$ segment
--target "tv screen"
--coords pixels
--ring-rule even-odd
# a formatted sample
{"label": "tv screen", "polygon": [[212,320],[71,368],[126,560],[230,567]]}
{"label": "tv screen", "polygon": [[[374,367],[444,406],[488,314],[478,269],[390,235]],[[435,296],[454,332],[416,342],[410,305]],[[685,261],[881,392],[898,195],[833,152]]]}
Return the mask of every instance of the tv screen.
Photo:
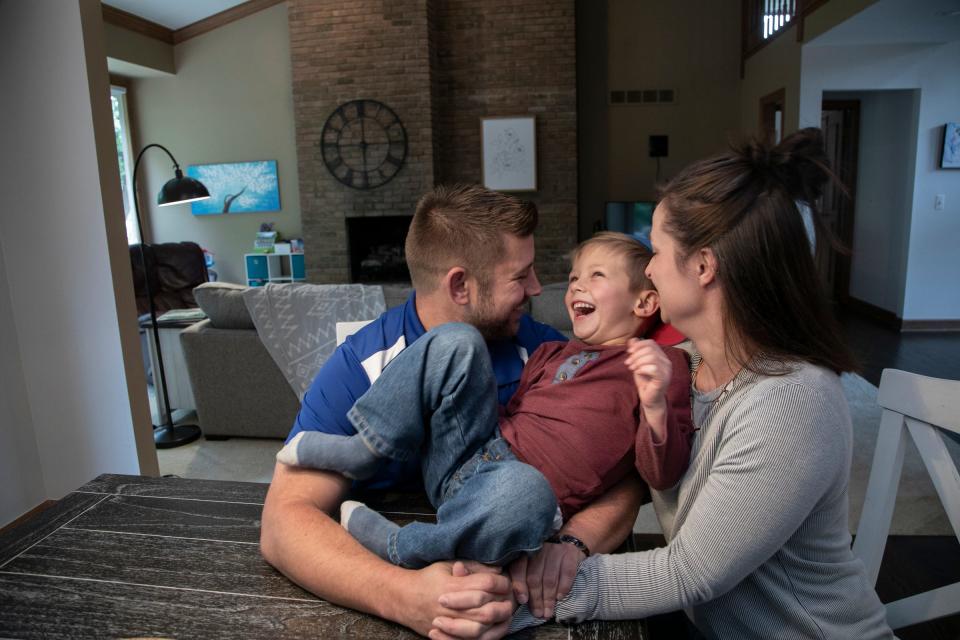
{"label": "tv screen", "polygon": [[605,207],[604,226],[606,230],[620,232],[631,235],[649,247],[650,243],[649,236],[652,223],[652,216],[656,203],[647,201],[624,201],[620,202],[607,202]]}

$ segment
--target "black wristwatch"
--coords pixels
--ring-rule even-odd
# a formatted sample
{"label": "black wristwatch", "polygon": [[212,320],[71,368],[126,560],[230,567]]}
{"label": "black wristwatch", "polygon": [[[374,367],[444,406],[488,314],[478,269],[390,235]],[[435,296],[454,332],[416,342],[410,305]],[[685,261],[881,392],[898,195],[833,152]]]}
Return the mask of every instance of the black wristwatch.
{"label": "black wristwatch", "polygon": [[589,549],[583,541],[573,535],[565,534],[558,534],[550,537],[546,542],[557,543],[563,543],[572,544],[582,552],[584,553],[585,557],[589,557],[590,553]]}

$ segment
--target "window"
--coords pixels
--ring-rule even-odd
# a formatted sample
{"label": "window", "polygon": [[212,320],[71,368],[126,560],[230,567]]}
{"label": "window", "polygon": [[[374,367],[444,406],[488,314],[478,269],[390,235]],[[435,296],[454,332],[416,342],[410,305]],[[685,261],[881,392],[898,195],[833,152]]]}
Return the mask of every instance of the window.
{"label": "window", "polygon": [[128,244],[136,244],[140,242],[135,210],[133,200],[133,179],[134,159],[131,152],[132,148],[126,102],[126,89],[118,86],[111,86],[111,100],[120,175],[120,180],[123,198]]}
{"label": "window", "polygon": [[744,0],[742,6],[743,15],[742,48],[744,60],[781,34],[803,14],[822,4],[823,0],[748,0]]}
{"label": "window", "polygon": [[791,19],[796,13],[796,0],[765,0],[763,4],[763,39],[765,40],[788,25]]}

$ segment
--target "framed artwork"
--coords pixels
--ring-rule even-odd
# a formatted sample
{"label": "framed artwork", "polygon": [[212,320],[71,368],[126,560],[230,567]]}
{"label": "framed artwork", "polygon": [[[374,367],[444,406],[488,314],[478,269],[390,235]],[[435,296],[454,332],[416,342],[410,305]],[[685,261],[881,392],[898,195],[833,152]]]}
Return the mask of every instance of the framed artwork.
{"label": "framed artwork", "polygon": [[940,165],[941,168],[960,168],[960,123],[954,122],[949,122],[944,125],[944,135]]}
{"label": "framed artwork", "polygon": [[517,116],[515,117],[493,117],[481,118],[482,161],[483,185],[490,189],[500,191],[537,191],[535,119],[533,116]]}
{"label": "framed artwork", "polygon": [[280,200],[277,167],[277,162],[273,160],[194,165],[187,166],[187,175],[200,181],[206,186],[210,194],[210,199],[190,203],[193,215],[203,215],[276,211],[280,210]]}

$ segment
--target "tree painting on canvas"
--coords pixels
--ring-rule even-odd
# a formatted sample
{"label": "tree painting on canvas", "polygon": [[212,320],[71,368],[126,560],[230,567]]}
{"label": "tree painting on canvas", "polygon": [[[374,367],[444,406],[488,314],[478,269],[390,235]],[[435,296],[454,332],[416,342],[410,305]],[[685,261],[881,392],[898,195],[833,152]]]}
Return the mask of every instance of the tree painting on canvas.
{"label": "tree painting on canvas", "polygon": [[253,161],[248,162],[190,165],[187,169],[187,175],[200,181],[206,186],[210,194],[210,199],[192,202],[191,206],[193,215],[207,215],[225,213],[241,213],[275,211],[280,210],[280,200],[277,167],[277,161]]}

